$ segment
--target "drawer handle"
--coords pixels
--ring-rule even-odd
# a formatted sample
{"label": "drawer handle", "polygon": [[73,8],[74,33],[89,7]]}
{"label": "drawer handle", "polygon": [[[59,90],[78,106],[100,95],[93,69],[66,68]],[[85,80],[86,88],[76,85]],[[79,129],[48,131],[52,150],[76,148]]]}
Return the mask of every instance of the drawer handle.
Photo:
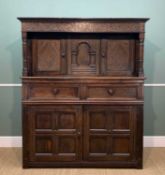
{"label": "drawer handle", "polygon": [[81,136],[81,132],[79,130],[77,133],[78,136]]}
{"label": "drawer handle", "polygon": [[59,93],[59,89],[55,88],[53,90],[53,94],[56,95]]}
{"label": "drawer handle", "polygon": [[112,89],[108,89],[107,91],[109,95],[112,95],[110,96],[114,95],[115,91]]}

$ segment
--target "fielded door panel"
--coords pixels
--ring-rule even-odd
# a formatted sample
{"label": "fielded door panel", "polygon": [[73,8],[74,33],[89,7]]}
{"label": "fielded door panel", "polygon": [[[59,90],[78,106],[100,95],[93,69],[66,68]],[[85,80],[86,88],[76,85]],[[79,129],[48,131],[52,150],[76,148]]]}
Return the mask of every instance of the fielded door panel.
{"label": "fielded door panel", "polygon": [[101,72],[103,75],[120,76],[133,76],[135,72],[135,68],[136,52],[136,43],[135,41],[136,35],[130,35],[124,34],[126,35],[121,34],[119,35],[113,35],[107,36],[107,38],[102,39],[100,49],[101,47]]}
{"label": "fielded door panel", "polygon": [[81,160],[82,154],[82,136],[81,138],[82,131],[82,127],[81,122],[82,124],[81,106],[74,106],[76,107],[71,106],[65,107],[67,106],[47,106],[49,107],[43,106],[38,107],[31,107],[28,111],[28,124],[31,125],[30,131],[28,135],[30,142],[29,148],[30,154],[30,161],[72,161]]}
{"label": "fielded door panel", "polygon": [[84,130],[84,144],[85,142],[84,149],[84,155],[86,160],[101,161],[112,160],[116,161],[117,160],[122,161],[131,160],[133,159],[134,147],[135,147],[134,142],[135,136],[134,136],[136,125],[135,127],[136,115],[136,111],[134,107],[128,106],[123,107],[119,106],[114,107],[112,106],[86,106],[85,108],[84,123],[85,121]]}
{"label": "fielded door panel", "polygon": [[33,39],[31,40],[32,46],[32,75],[40,76],[42,75],[46,76],[50,75],[52,76],[57,75],[66,74],[67,70],[67,65],[66,67],[67,62],[66,47],[67,47],[66,40],[62,38],[56,38],[56,37],[51,39],[47,38],[41,38]]}

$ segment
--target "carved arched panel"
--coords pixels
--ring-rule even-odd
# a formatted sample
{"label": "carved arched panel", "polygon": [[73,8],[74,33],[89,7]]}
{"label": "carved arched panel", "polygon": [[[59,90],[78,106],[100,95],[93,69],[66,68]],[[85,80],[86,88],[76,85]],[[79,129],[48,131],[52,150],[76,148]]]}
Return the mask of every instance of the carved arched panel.
{"label": "carved arched panel", "polygon": [[71,39],[69,45],[70,58],[71,66],[70,70],[70,74],[79,75],[91,75],[98,74],[99,56],[100,49],[99,48],[100,43],[99,40],[95,39],[87,39],[89,40],[81,39]]}
{"label": "carved arched panel", "polygon": [[32,74],[35,75],[52,75],[65,74],[66,72],[66,41],[65,41],[61,39],[33,39],[32,42],[32,51],[33,69]]}
{"label": "carved arched panel", "polygon": [[83,65],[81,66],[85,65],[83,66],[89,66],[91,61],[91,54],[90,56],[91,49],[88,43],[86,42],[82,42],[81,44],[80,42],[77,48],[77,65]]}

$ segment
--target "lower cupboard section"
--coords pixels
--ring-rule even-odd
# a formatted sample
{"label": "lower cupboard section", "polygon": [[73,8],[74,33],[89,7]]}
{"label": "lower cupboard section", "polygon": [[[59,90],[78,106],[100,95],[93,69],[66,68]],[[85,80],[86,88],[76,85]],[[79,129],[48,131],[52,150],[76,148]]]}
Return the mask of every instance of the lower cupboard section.
{"label": "lower cupboard section", "polygon": [[99,167],[99,164],[108,167],[134,167],[141,168],[142,164],[142,142],[143,120],[142,105],[133,106],[101,105],[53,105],[49,106],[43,105],[28,105],[23,107],[23,155],[24,167],[38,167],[41,165],[47,167],[61,167],[65,165],[65,167],[84,167]]}

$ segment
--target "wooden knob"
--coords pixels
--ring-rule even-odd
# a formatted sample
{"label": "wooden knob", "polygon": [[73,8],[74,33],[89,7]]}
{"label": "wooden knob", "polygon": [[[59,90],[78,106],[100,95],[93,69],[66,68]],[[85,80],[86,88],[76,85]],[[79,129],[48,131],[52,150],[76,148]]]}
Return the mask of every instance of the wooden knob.
{"label": "wooden knob", "polygon": [[113,89],[108,89],[107,91],[110,96],[111,94],[111,96],[115,94],[113,93],[115,93]]}
{"label": "wooden knob", "polygon": [[105,57],[105,52],[102,52],[102,57]]}
{"label": "wooden knob", "polygon": [[63,57],[65,57],[65,52],[62,52],[61,55]]}
{"label": "wooden knob", "polygon": [[53,94],[56,95],[59,93],[59,89],[55,88],[53,90]]}

